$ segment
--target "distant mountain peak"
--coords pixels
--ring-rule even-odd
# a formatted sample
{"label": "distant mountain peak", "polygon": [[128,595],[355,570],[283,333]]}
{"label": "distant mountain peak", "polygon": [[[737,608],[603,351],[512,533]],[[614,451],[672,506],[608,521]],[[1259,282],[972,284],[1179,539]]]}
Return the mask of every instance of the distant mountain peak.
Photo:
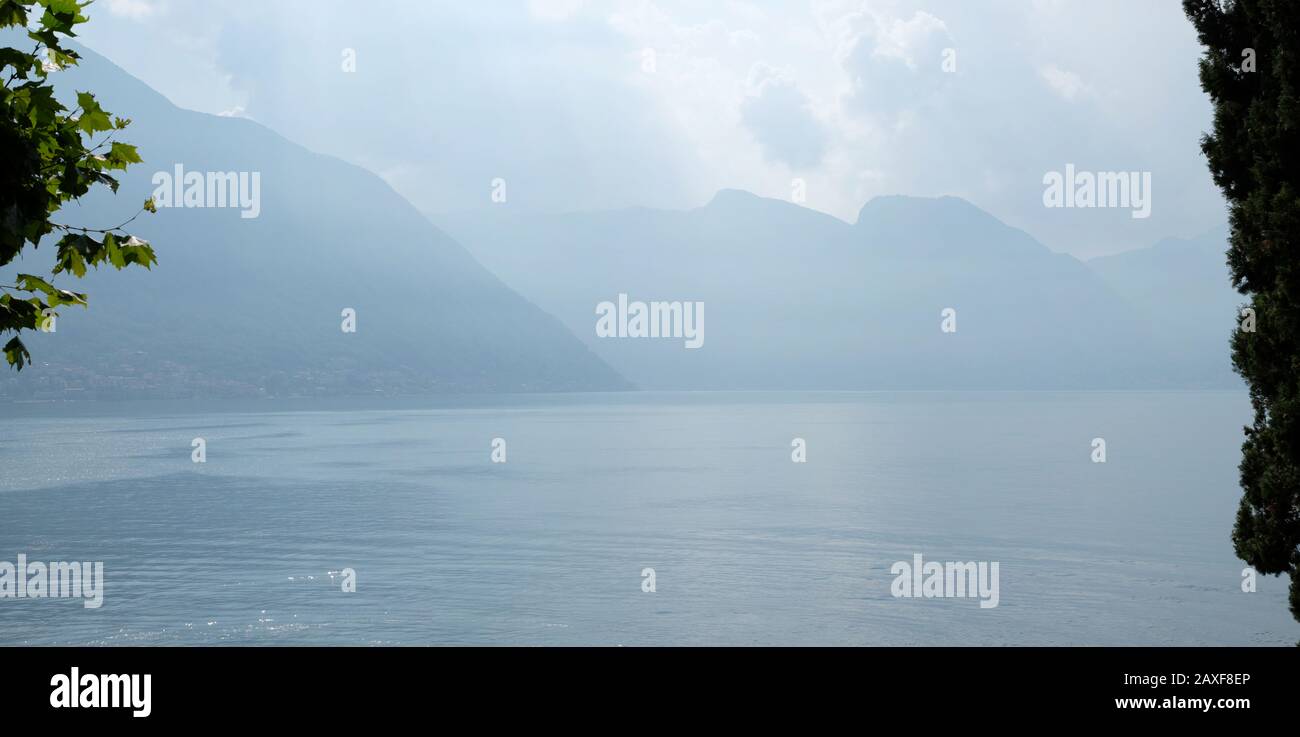
{"label": "distant mountain peak", "polygon": [[736,212],[743,212],[759,208],[778,206],[797,206],[792,203],[779,199],[763,197],[745,190],[732,188],[724,188],[718,190],[712,198],[701,209],[709,211]]}
{"label": "distant mountain peak", "polygon": [[707,204],[692,211],[720,224],[737,227],[760,228],[808,228],[808,235],[824,233],[825,229],[844,227],[848,224],[833,216],[807,206],[784,199],[762,196],[740,189],[724,188],[719,190]]}
{"label": "distant mountain peak", "polygon": [[937,216],[948,218],[974,218],[1002,225],[1001,221],[972,203],[960,197],[946,195],[935,197],[925,197],[896,194],[875,196],[860,209],[857,223],[861,224],[872,218],[929,218]]}
{"label": "distant mountain peak", "polygon": [[722,188],[717,191],[706,206],[709,207],[736,202],[753,202],[762,199],[764,199],[749,191],[735,188]]}
{"label": "distant mountain peak", "polygon": [[1022,230],[1012,227],[967,200],[956,196],[922,197],[899,195],[887,195],[874,197],[863,206],[854,227],[879,248],[914,255],[934,256],[1007,257],[1027,257],[1051,254],[1050,249]]}
{"label": "distant mountain peak", "polygon": [[[631,385],[560,322],[502,283],[457,243],[439,231],[377,175],[336,158],[317,154],[253,121],[183,110],[103,57],[81,48],[81,63],[54,76],[60,94],[89,89],[113,112],[136,120],[125,133],[146,161],[119,174],[120,194],[100,187],[60,214],[90,224],[119,221],[155,190],[156,173],[200,172],[200,183],[225,172],[255,176],[267,186],[257,190],[258,215],[249,219],[211,197],[175,203],[133,223],[132,230],[152,242],[159,255],[153,273],[87,274],[84,282],[96,309],[60,320],[58,338],[40,344],[45,369],[0,383],[0,396],[28,398],[98,397],[309,396],[623,390]],[[354,336],[338,322],[351,310],[364,322]]]}

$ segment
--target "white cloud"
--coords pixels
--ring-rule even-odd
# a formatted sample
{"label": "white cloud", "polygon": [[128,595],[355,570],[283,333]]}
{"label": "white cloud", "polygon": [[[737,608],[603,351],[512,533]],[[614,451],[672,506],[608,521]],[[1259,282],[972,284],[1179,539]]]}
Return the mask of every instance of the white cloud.
{"label": "white cloud", "polygon": [[873,53],[875,57],[902,60],[910,69],[917,69],[923,66],[937,67],[939,63],[939,53],[948,38],[948,28],[942,20],[924,11],[917,11],[910,19],[895,18],[887,19],[876,17],[877,29]]}
{"label": "white cloud", "polygon": [[586,4],[586,0],[529,0],[528,5],[531,16],[541,21],[552,22],[567,20],[582,10]]}
{"label": "white cloud", "polygon": [[749,81],[750,92],[741,103],[741,115],[745,126],[761,146],[767,158],[798,170],[811,168],[820,164],[827,146],[827,131],[822,123],[815,115],[808,97],[795,82],[768,66],[760,64],[755,66]]}
{"label": "white cloud", "polygon": [[107,4],[110,12],[114,15],[139,20],[156,13],[157,7],[151,0],[108,0]]}
{"label": "white cloud", "polygon": [[[792,170],[808,182],[808,205],[851,221],[869,197],[892,193],[964,196],[1056,247],[1080,252],[1140,245],[1167,234],[1209,228],[1223,207],[1197,148],[1211,112],[1196,78],[1197,37],[1176,5],[1115,0],[970,3],[965,0],[819,0],[810,3],[668,0],[520,0],[505,4],[402,2],[401,38],[392,35],[390,14],[359,14],[340,3],[321,3],[305,17],[297,3],[256,0],[102,0],[105,10],[88,24],[85,41],[187,108],[252,116],[296,142],[379,170],[420,208],[437,213],[483,203],[484,182],[503,175],[520,209],[583,210],[633,205],[687,207],[705,202],[720,187],[741,187],[765,196],[788,197]],[[1167,206],[1142,225],[1078,212],[1045,211],[1041,204],[1041,173],[1068,161],[1155,172]],[[341,48],[356,48],[360,62],[355,75],[338,70]],[[958,72],[942,71],[945,48],[956,49]],[[643,50],[655,50],[654,72],[643,70]]]}
{"label": "white cloud", "polygon": [[1039,75],[1056,94],[1068,101],[1073,102],[1082,95],[1090,93],[1091,89],[1077,74],[1061,69],[1054,65],[1047,65],[1039,70]]}
{"label": "white cloud", "polygon": [[881,116],[897,115],[931,95],[948,80],[941,67],[943,49],[954,46],[945,21],[927,12],[918,11],[906,18],[888,16],[874,11],[864,10],[851,13],[838,20],[833,26],[840,37],[836,53],[850,84],[844,102],[853,112]]}

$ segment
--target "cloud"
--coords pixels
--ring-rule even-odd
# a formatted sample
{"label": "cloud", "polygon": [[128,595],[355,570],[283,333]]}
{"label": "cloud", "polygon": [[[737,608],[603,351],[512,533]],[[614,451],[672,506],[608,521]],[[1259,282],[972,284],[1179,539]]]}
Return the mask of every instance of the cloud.
{"label": "cloud", "polygon": [[[507,178],[512,206],[522,209],[567,210],[698,206],[721,187],[738,187],[771,197],[788,197],[792,170],[809,183],[807,205],[851,221],[865,200],[880,194],[962,195],[1055,247],[1083,254],[1151,243],[1165,235],[1208,229],[1222,218],[1222,201],[1199,154],[1199,137],[1213,115],[1196,79],[1197,38],[1177,5],[1116,0],[971,3],[967,0],[813,0],[807,4],[728,1],[709,5],[682,0],[514,0],[510,3],[403,3],[397,28],[391,13],[356,13],[341,3],[318,3],[308,15],[295,3],[254,0],[102,0],[82,36],[88,44],[187,108],[251,116],[298,143],[379,171],[422,210],[435,213],[488,206],[488,181]],[[1149,220],[1107,219],[1107,213],[1043,209],[1041,175],[1067,162],[1102,169],[1154,171],[1162,207]],[[340,70],[340,50],[356,49],[356,73]],[[947,47],[958,55],[955,74],[942,68]],[[643,49],[654,50],[653,72],[643,68]]]}
{"label": "cloud", "polygon": [[944,49],[953,47],[953,40],[944,21],[928,12],[917,11],[909,17],[893,17],[867,10],[844,15],[836,24],[840,38],[837,55],[849,82],[848,91],[844,97],[845,106],[850,112],[885,116],[896,115],[932,96],[948,79],[942,67]]}
{"label": "cloud", "polygon": [[814,114],[808,96],[800,90],[796,83],[764,65],[757,65],[751,80],[751,93],[741,102],[741,115],[745,126],[761,146],[766,157],[795,169],[813,168],[821,162],[827,146],[827,129]]}
{"label": "cloud", "polygon": [[1039,75],[1055,93],[1067,101],[1073,102],[1080,96],[1091,92],[1090,88],[1077,74],[1061,69],[1054,65],[1048,65],[1039,70]]}
{"label": "cloud", "polygon": [[535,18],[542,21],[553,22],[567,20],[582,10],[586,4],[586,0],[529,0],[528,7],[530,14]]}
{"label": "cloud", "polygon": [[156,13],[157,7],[149,0],[108,0],[107,4],[110,12],[114,15],[134,19],[142,19]]}

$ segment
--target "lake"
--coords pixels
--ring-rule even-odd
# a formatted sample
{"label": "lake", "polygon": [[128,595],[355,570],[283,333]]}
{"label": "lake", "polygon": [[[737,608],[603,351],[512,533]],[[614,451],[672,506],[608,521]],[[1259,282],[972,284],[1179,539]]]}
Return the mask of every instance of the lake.
{"label": "lake", "polygon": [[[1246,393],[865,392],[861,393],[615,393],[402,400],[11,404],[0,406],[0,561],[103,561],[103,606],[88,610],[78,598],[0,599],[0,643],[15,644],[1064,645],[1294,645],[1300,630],[1286,608],[1286,581],[1261,575],[1256,592],[1242,592],[1242,569],[1231,548],[1242,425],[1251,419]],[[975,597],[894,597],[894,563],[924,560],[998,562],[998,606],[983,608]],[[194,438],[204,439],[206,462],[192,462]],[[794,438],[803,439],[807,462],[792,462]],[[1105,439],[1106,462],[1094,462],[1093,438]],[[342,590],[346,568],[357,590]],[[492,462],[496,438],[506,459]]]}

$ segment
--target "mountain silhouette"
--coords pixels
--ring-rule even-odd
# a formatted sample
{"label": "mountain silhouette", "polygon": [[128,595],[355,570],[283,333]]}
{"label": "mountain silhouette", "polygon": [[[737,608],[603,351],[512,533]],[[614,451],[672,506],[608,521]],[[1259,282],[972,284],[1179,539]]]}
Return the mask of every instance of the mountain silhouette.
{"label": "mountain silhouette", "polygon": [[[14,398],[79,396],[124,397],[331,395],[386,393],[491,392],[624,389],[631,386],[556,320],[504,285],[378,177],[351,164],[306,150],[251,120],[208,115],[181,109],[97,54],[81,48],[82,64],[53,75],[63,99],[76,90],[93,90],[106,110],[134,121],[121,137],[137,146],[145,161],[124,174],[116,197],[103,188],[58,214],[55,221],[98,228],[121,223],[153,193],[155,172],[246,172],[260,175],[260,212],[245,218],[237,207],[172,207],[139,217],[129,230],[153,243],[160,260],[152,271],[100,269],[80,281],[62,275],[59,286],[90,293],[89,309],[63,307],[52,334],[23,334],[37,364],[0,378],[0,394]],[[4,269],[6,280],[15,272],[47,273],[54,257],[54,238]],[[355,310],[355,333],[343,332],[344,310]]]}
{"label": "mountain silhouette", "polygon": [[[64,307],[54,334],[24,334],[37,365],[0,379],[0,396],[15,398],[341,395],[405,393],[658,389],[1056,389],[1239,388],[1226,356],[1238,298],[1227,282],[1224,230],[1085,262],[1057,252],[961,198],[886,196],[867,201],[853,224],[793,203],[722,189],[703,207],[683,211],[642,208],[567,214],[521,213],[506,207],[439,217],[440,231],[375,174],[294,144],[254,121],[182,110],[102,57],[83,49],[83,64],[55,75],[65,99],[75,90],[94,90],[107,110],[135,120],[123,135],[146,159],[124,174],[118,196],[100,190],[59,214],[57,221],[100,228],[123,221],[155,190],[155,172],[256,172],[261,182],[257,218],[246,217],[239,207],[174,207],[140,217],[130,230],[154,243],[161,262],[151,271],[98,272],[59,285],[91,294],[90,310]],[[601,338],[596,334],[597,304],[627,301],[704,302],[703,345],[693,350],[676,338]],[[55,254],[51,240],[0,273],[47,272]],[[356,311],[356,333],[341,330],[344,310]],[[951,308],[956,331],[942,329]]]}
{"label": "mountain silhouette", "polygon": [[1152,342],[1145,349],[1163,356],[1162,364],[1166,377],[1177,385],[1190,388],[1241,387],[1243,382],[1232,371],[1229,353],[1229,338],[1238,318],[1239,307],[1248,301],[1232,287],[1226,260],[1229,233],[1226,224],[1191,238],[1167,238],[1150,247],[1092,259],[1086,263],[1135,308],[1150,327]]}
{"label": "mountain silhouette", "polygon": [[[854,224],[785,201],[766,199],[739,190],[722,190],[703,207],[685,211],[635,209],[572,214],[470,213],[443,217],[443,225],[507,283],[556,316],[614,367],[642,387],[670,389],[1107,389],[1237,386],[1236,378],[1222,370],[1227,351],[1182,353],[1172,350],[1184,337],[1200,346],[1228,339],[1221,320],[1187,325],[1195,337],[1167,335],[1157,306],[1143,299],[1106,268],[1100,272],[1070,255],[1058,253],[961,198],[878,197],[865,204]],[[594,306],[623,294],[640,301],[698,300],[705,303],[705,346],[691,351],[674,339],[598,338]],[[1195,301],[1206,284],[1188,283],[1184,299]],[[955,333],[942,330],[946,309],[955,310]],[[1206,293],[1203,312],[1221,310],[1217,296]]]}

